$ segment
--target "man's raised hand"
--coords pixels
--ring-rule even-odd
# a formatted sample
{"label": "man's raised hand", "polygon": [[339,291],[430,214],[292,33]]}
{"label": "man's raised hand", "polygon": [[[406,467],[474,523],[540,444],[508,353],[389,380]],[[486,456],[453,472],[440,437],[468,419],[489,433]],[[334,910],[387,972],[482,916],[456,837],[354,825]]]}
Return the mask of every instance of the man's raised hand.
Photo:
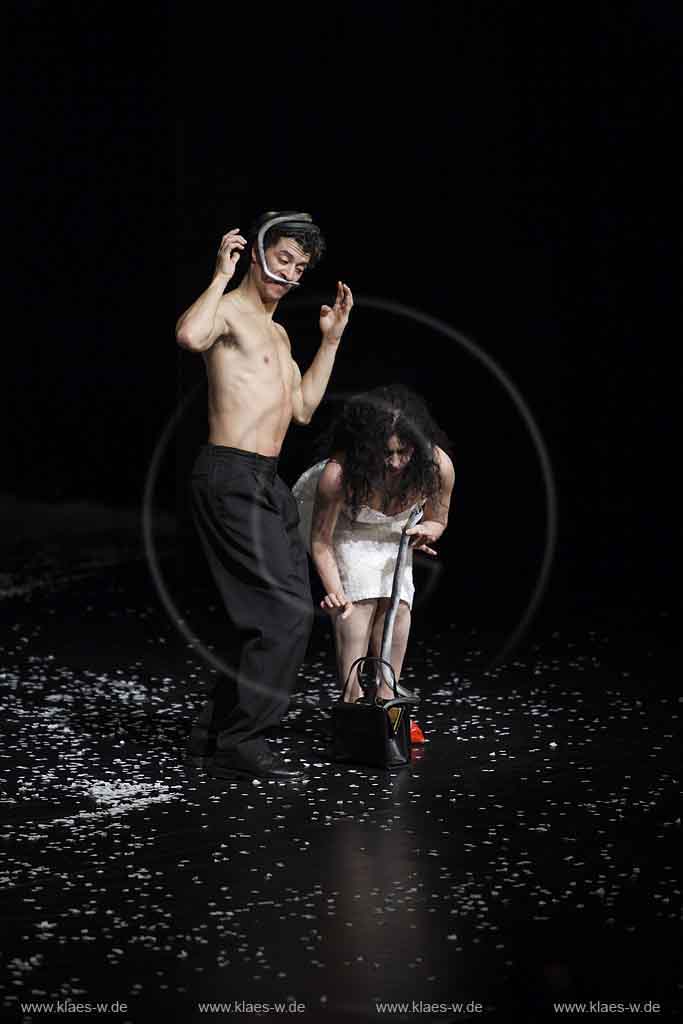
{"label": "man's raised hand", "polygon": [[322,305],[320,315],[320,328],[325,340],[334,343],[338,343],[347,324],[353,304],[353,298],[350,288],[342,282],[338,281],[334,306]]}
{"label": "man's raised hand", "polygon": [[245,238],[239,234],[239,229],[232,229],[223,236],[219,248],[217,256],[215,272],[222,275],[226,278],[226,283],[233,277],[238,260],[247,243]]}

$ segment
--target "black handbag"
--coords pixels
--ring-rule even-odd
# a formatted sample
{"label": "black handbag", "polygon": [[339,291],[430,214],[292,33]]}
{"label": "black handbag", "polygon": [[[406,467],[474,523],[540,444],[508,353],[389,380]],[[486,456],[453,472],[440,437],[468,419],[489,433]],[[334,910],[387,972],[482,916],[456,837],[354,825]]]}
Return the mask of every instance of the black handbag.
{"label": "black handbag", "polygon": [[[332,757],[334,762],[363,764],[381,768],[397,768],[409,763],[411,750],[410,731],[410,707],[418,703],[417,698],[398,695],[395,671],[389,662],[381,658],[367,656],[356,659],[351,666],[347,679],[339,699],[332,707]],[[391,673],[394,697],[386,702],[376,698],[378,673],[385,668]],[[359,701],[352,703],[343,701],[353,672],[358,665],[358,680],[364,695]],[[375,666],[374,678],[371,682],[363,678],[364,669],[368,663]]]}

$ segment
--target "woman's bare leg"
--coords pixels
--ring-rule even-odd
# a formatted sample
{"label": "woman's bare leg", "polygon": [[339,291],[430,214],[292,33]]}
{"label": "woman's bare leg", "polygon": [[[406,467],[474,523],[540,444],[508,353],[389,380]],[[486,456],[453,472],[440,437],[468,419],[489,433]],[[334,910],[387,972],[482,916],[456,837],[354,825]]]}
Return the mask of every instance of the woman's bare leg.
{"label": "woman's bare leg", "polygon": [[[397,610],[393,634],[390,660],[398,682],[400,678],[410,630],[411,620],[411,612],[407,602],[401,601]],[[390,604],[390,598],[381,598],[376,601],[377,606],[372,624],[370,644],[370,653],[378,658],[381,654],[382,637],[386,613]],[[390,688],[383,682],[377,694],[382,699],[389,699],[394,695]]]}
{"label": "woman's bare leg", "polygon": [[[335,615],[332,621],[335,640],[340,687],[344,686],[352,664],[356,659],[367,655],[377,602],[375,599],[354,602],[353,611],[347,619],[342,620],[341,615]],[[346,693],[345,700],[353,702],[362,694],[357,678],[357,670],[355,670]]]}

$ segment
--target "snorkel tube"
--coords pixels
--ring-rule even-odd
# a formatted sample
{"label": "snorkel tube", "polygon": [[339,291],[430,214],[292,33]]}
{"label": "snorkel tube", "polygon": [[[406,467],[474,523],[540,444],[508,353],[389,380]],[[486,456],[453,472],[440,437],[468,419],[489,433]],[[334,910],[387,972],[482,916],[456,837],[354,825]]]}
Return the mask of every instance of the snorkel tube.
{"label": "snorkel tube", "polygon": [[311,215],[306,213],[295,213],[286,215],[277,215],[265,221],[259,228],[256,241],[258,257],[264,276],[272,282],[292,288],[299,286],[299,282],[290,281],[272,272],[268,267],[265,256],[264,239],[269,229],[278,224],[289,224],[296,225],[313,223]]}

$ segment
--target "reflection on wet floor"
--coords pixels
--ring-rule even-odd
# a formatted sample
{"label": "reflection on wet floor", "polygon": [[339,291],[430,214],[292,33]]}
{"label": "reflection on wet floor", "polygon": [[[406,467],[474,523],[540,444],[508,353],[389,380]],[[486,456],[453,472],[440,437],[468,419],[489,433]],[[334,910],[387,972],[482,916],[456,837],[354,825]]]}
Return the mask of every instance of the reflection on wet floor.
{"label": "reflection on wet floor", "polygon": [[678,763],[679,699],[648,650],[648,636],[633,638],[633,658],[623,637],[563,622],[500,669],[486,669],[491,640],[475,632],[417,627],[404,680],[423,695],[418,718],[428,740],[409,767],[393,773],[330,764],[327,709],[336,695],[329,639],[318,629],[289,716],[273,743],[307,770],[302,782],[216,781],[187,765],[183,747],[210,671],[195,660],[151,601],[143,569],[131,568],[107,580],[89,579],[4,602],[14,621],[3,650],[1,679],[4,705],[2,883],[8,894],[1,997],[5,1012],[29,1021],[41,1015],[19,1012],[20,1003],[126,1003],[127,1010],[110,1019],[143,1021],[153,1012],[164,1020],[191,1022],[205,1018],[199,1003],[232,1004],[224,1019],[254,1019],[254,1004],[286,1004],[281,1012],[313,1021],[396,1020],[553,1019],[553,1001],[661,1002],[660,1019],[673,1019],[679,1006],[680,828]]}

